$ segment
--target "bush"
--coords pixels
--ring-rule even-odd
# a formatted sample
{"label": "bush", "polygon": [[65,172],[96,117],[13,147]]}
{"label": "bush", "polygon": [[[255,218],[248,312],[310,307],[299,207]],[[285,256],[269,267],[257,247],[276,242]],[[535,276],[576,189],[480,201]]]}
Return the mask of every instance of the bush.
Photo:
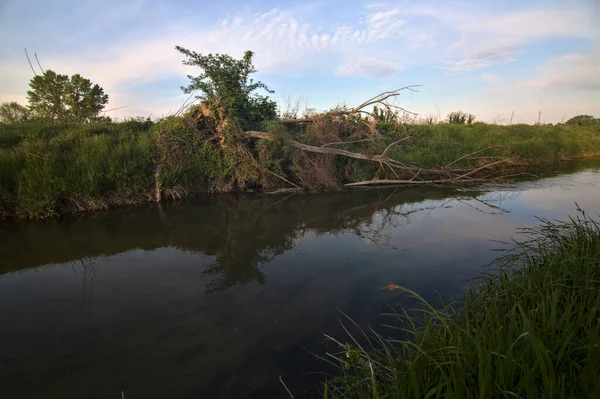
{"label": "bush", "polygon": [[475,116],[469,113],[466,113],[462,111],[454,111],[456,112],[451,112],[448,116],[448,122],[452,124],[470,124],[474,122],[475,118]]}
{"label": "bush", "polygon": [[600,118],[594,118],[593,116],[589,115],[579,115],[569,119],[566,123],[568,125],[589,126],[596,125],[600,124]]}

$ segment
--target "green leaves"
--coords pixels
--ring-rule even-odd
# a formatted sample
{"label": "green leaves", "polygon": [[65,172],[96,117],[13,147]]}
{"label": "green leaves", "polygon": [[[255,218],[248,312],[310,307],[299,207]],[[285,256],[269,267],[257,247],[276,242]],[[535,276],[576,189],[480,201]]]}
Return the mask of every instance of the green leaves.
{"label": "green leaves", "polygon": [[30,118],[30,113],[28,108],[19,104],[16,102],[8,102],[0,104],[0,122],[9,123],[26,120]]}
{"label": "green leaves", "polygon": [[[344,352],[328,355],[328,361],[335,369],[326,382],[328,398],[508,398],[585,398],[598,397],[600,368],[600,322],[597,311],[600,299],[600,221],[591,219],[578,207],[579,215],[564,222],[540,219],[540,226],[523,230],[524,238],[515,242],[515,247],[493,263],[498,272],[483,275],[459,300],[436,309],[413,291],[391,284],[382,289],[400,291],[419,301],[419,306],[413,310],[400,309],[397,313],[387,314],[397,321],[391,326],[399,332],[388,330],[385,337],[373,331],[357,328],[361,335],[353,336],[346,330],[354,345],[343,345]],[[365,378],[365,368],[359,360],[368,360],[370,378]]]}
{"label": "green leaves", "polygon": [[100,86],[77,74],[70,77],[58,74],[48,69],[43,75],[35,76],[30,82],[31,89],[27,92],[29,107],[36,117],[44,120],[85,122],[90,121],[97,117],[100,112],[108,102],[108,97]]}
{"label": "green leaves", "polygon": [[273,93],[263,82],[251,80],[250,75],[257,72],[252,63],[254,52],[246,51],[242,59],[237,60],[226,54],[214,54],[203,55],[176,45],[176,49],[188,58],[183,61],[184,65],[201,67],[202,71],[198,76],[187,75],[191,83],[181,89],[187,94],[200,91],[198,98],[203,100],[211,110],[213,114],[223,120],[227,119],[229,123],[237,119],[241,128],[248,130],[258,128],[261,121],[274,119],[276,115],[276,103],[265,96],[254,93],[260,89],[264,90],[268,93]]}
{"label": "green leaves", "polygon": [[578,115],[574,117],[567,120],[566,124],[568,125],[589,126],[597,124],[600,124],[600,118],[594,118],[593,116],[589,115]]}

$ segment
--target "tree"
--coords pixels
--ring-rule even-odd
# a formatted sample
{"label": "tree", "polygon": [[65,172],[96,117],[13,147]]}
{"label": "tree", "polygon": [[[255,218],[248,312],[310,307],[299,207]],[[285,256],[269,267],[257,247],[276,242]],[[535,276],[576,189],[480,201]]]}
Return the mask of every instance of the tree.
{"label": "tree", "polygon": [[261,96],[255,92],[261,88],[268,93],[273,93],[263,82],[251,80],[250,75],[257,72],[252,63],[253,51],[246,51],[242,59],[238,60],[226,54],[214,54],[203,55],[176,45],[176,49],[188,58],[183,61],[183,65],[196,66],[202,68],[202,74],[195,76],[187,75],[191,82],[187,87],[181,87],[186,94],[200,91],[201,95],[196,97],[202,100],[210,110],[215,118],[219,120],[221,128],[248,130],[258,128],[261,121],[274,119],[276,115],[276,103],[265,96]]}
{"label": "tree", "polygon": [[31,89],[27,92],[29,103],[29,109],[42,119],[61,121],[70,120],[81,122],[89,121],[95,119],[108,102],[108,97],[100,86],[76,73],[70,77],[48,70],[42,75],[35,76],[30,82]]}
{"label": "tree", "polygon": [[28,108],[19,104],[16,102],[8,102],[0,104],[0,122],[11,123],[26,120],[30,118],[30,112]]}
{"label": "tree", "polygon": [[588,126],[600,123],[600,119],[598,118],[594,118],[593,116],[589,115],[578,115],[574,117],[569,119],[566,123],[567,125],[571,125]]}
{"label": "tree", "polygon": [[462,111],[454,111],[456,112],[451,112],[448,116],[448,122],[452,124],[472,124],[475,120],[475,116],[469,113],[466,113]]}

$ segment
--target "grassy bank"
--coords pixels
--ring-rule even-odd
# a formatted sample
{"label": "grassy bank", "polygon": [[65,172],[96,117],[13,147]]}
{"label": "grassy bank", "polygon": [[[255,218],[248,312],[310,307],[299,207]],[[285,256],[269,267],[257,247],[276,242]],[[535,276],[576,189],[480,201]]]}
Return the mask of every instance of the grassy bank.
{"label": "grassy bank", "polygon": [[[600,320],[598,311],[600,304],[600,224],[582,214],[581,218],[564,223],[545,221],[537,228],[525,230],[529,238],[497,261],[500,271],[499,275],[483,277],[460,301],[436,309],[421,301],[424,306],[419,311],[392,315],[404,328],[404,339],[392,339],[370,332],[356,339],[350,337],[349,344],[340,344],[342,351],[332,363],[339,373],[326,382],[324,397],[341,398],[496,398],[507,397],[532,398],[585,398],[600,397]],[[408,295],[421,300],[415,292],[399,287],[389,287],[402,290]]]}
{"label": "grassy bank", "polygon": [[[171,117],[157,124],[133,121],[118,123],[60,124],[34,122],[0,124],[0,217],[40,218],[51,217],[68,212],[81,211],[153,201],[156,169],[160,165],[158,180],[163,198],[179,198],[203,192],[221,192],[261,188],[272,188],[291,183],[317,191],[341,189],[343,183],[359,181],[376,176],[380,178],[394,178],[391,172],[374,163],[334,156],[299,155],[287,145],[291,139],[314,145],[322,145],[340,137],[346,139],[364,124],[352,122],[341,125],[329,117],[308,126],[271,123],[266,129],[278,139],[273,141],[244,139],[222,143],[203,134],[208,128],[182,117]],[[421,167],[438,167],[449,164],[467,154],[474,154],[456,161],[454,167],[474,167],[501,157],[514,159],[516,163],[536,165],[557,162],[561,159],[600,153],[600,126],[535,126],[525,125],[501,126],[478,123],[470,125],[409,125],[399,130],[399,125],[380,123],[377,129],[383,133],[377,139],[339,145],[342,149],[369,154],[379,154],[400,137],[410,135],[412,139],[390,148],[386,155],[396,160]]]}

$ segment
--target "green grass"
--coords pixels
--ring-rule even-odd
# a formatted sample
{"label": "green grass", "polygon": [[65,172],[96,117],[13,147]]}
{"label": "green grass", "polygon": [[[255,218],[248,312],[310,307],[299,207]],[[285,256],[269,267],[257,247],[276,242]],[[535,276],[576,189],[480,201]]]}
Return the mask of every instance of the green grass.
{"label": "green grass", "polygon": [[0,220],[7,216],[35,219],[54,217],[64,213],[143,203],[153,200],[156,167],[159,162],[163,166],[159,179],[164,198],[179,198],[199,192],[219,192],[236,190],[256,181],[257,173],[251,164],[233,150],[220,148],[187,127],[182,118],[169,118],[160,123],[130,121],[118,123],[60,124],[33,122],[0,124]]}
{"label": "green grass", "polygon": [[[5,217],[38,218],[53,217],[67,212],[88,210],[151,201],[154,188],[154,172],[158,163],[163,167],[159,180],[164,199],[179,198],[201,192],[220,192],[282,184],[282,180],[259,171],[258,164],[293,182],[293,170],[288,167],[290,152],[270,143],[233,141],[222,147],[179,117],[171,117],[157,124],[147,121],[130,121],[117,123],[64,124],[35,122],[0,124],[0,219]],[[375,141],[340,147],[353,151],[378,154],[402,134],[412,135],[415,139],[390,148],[387,155],[403,162],[424,167],[434,167],[446,165],[466,154],[478,152],[455,163],[454,167],[473,167],[500,157],[508,157],[533,165],[556,162],[561,159],[600,153],[600,126],[535,126],[525,125],[501,126],[476,123],[472,125],[408,125],[405,131],[381,123],[379,129],[384,132],[383,137]],[[390,171],[379,168],[380,164],[337,157],[338,180],[346,182],[372,179],[377,173],[380,178],[394,178]],[[311,135],[300,131],[290,135],[300,141],[311,142]]]}
{"label": "green grass", "polygon": [[131,202],[148,195],[153,184],[155,150],[155,139],[148,126],[128,123],[119,124],[56,125],[37,123],[0,125],[0,157],[0,211],[13,212],[18,216],[39,218],[55,216],[65,209],[76,209],[103,208],[123,202]]}
{"label": "green grass", "polygon": [[439,167],[444,166],[467,154],[478,153],[455,164],[456,167],[475,167],[485,161],[492,161],[497,157],[513,158],[519,161],[525,161],[530,164],[539,164],[556,162],[564,158],[578,157],[587,154],[600,154],[600,126],[579,127],[562,125],[554,126],[511,125],[507,126],[476,123],[472,125],[439,124],[435,125],[407,125],[407,133],[417,139],[393,148],[387,153],[391,157],[410,164],[426,167]]}
{"label": "green grass", "polygon": [[429,305],[417,294],[409,289],[396,287],[424,305],[415,312],[402,311],[391,316],[403,326],[403,339],[391,339],[371,331],[349,338],[349,344],[340,344],[342,351],[328,360],[338,371],[325,382],[324,397],[334,398],[600,398],[600,236],[600,224],[581,213],[581,217],[564,222],[542,220],[540,227],[524,230],[528,238],[517,244],[516,248],[496,261],[500,273],[483,277],[460,300],[437,309]]}

